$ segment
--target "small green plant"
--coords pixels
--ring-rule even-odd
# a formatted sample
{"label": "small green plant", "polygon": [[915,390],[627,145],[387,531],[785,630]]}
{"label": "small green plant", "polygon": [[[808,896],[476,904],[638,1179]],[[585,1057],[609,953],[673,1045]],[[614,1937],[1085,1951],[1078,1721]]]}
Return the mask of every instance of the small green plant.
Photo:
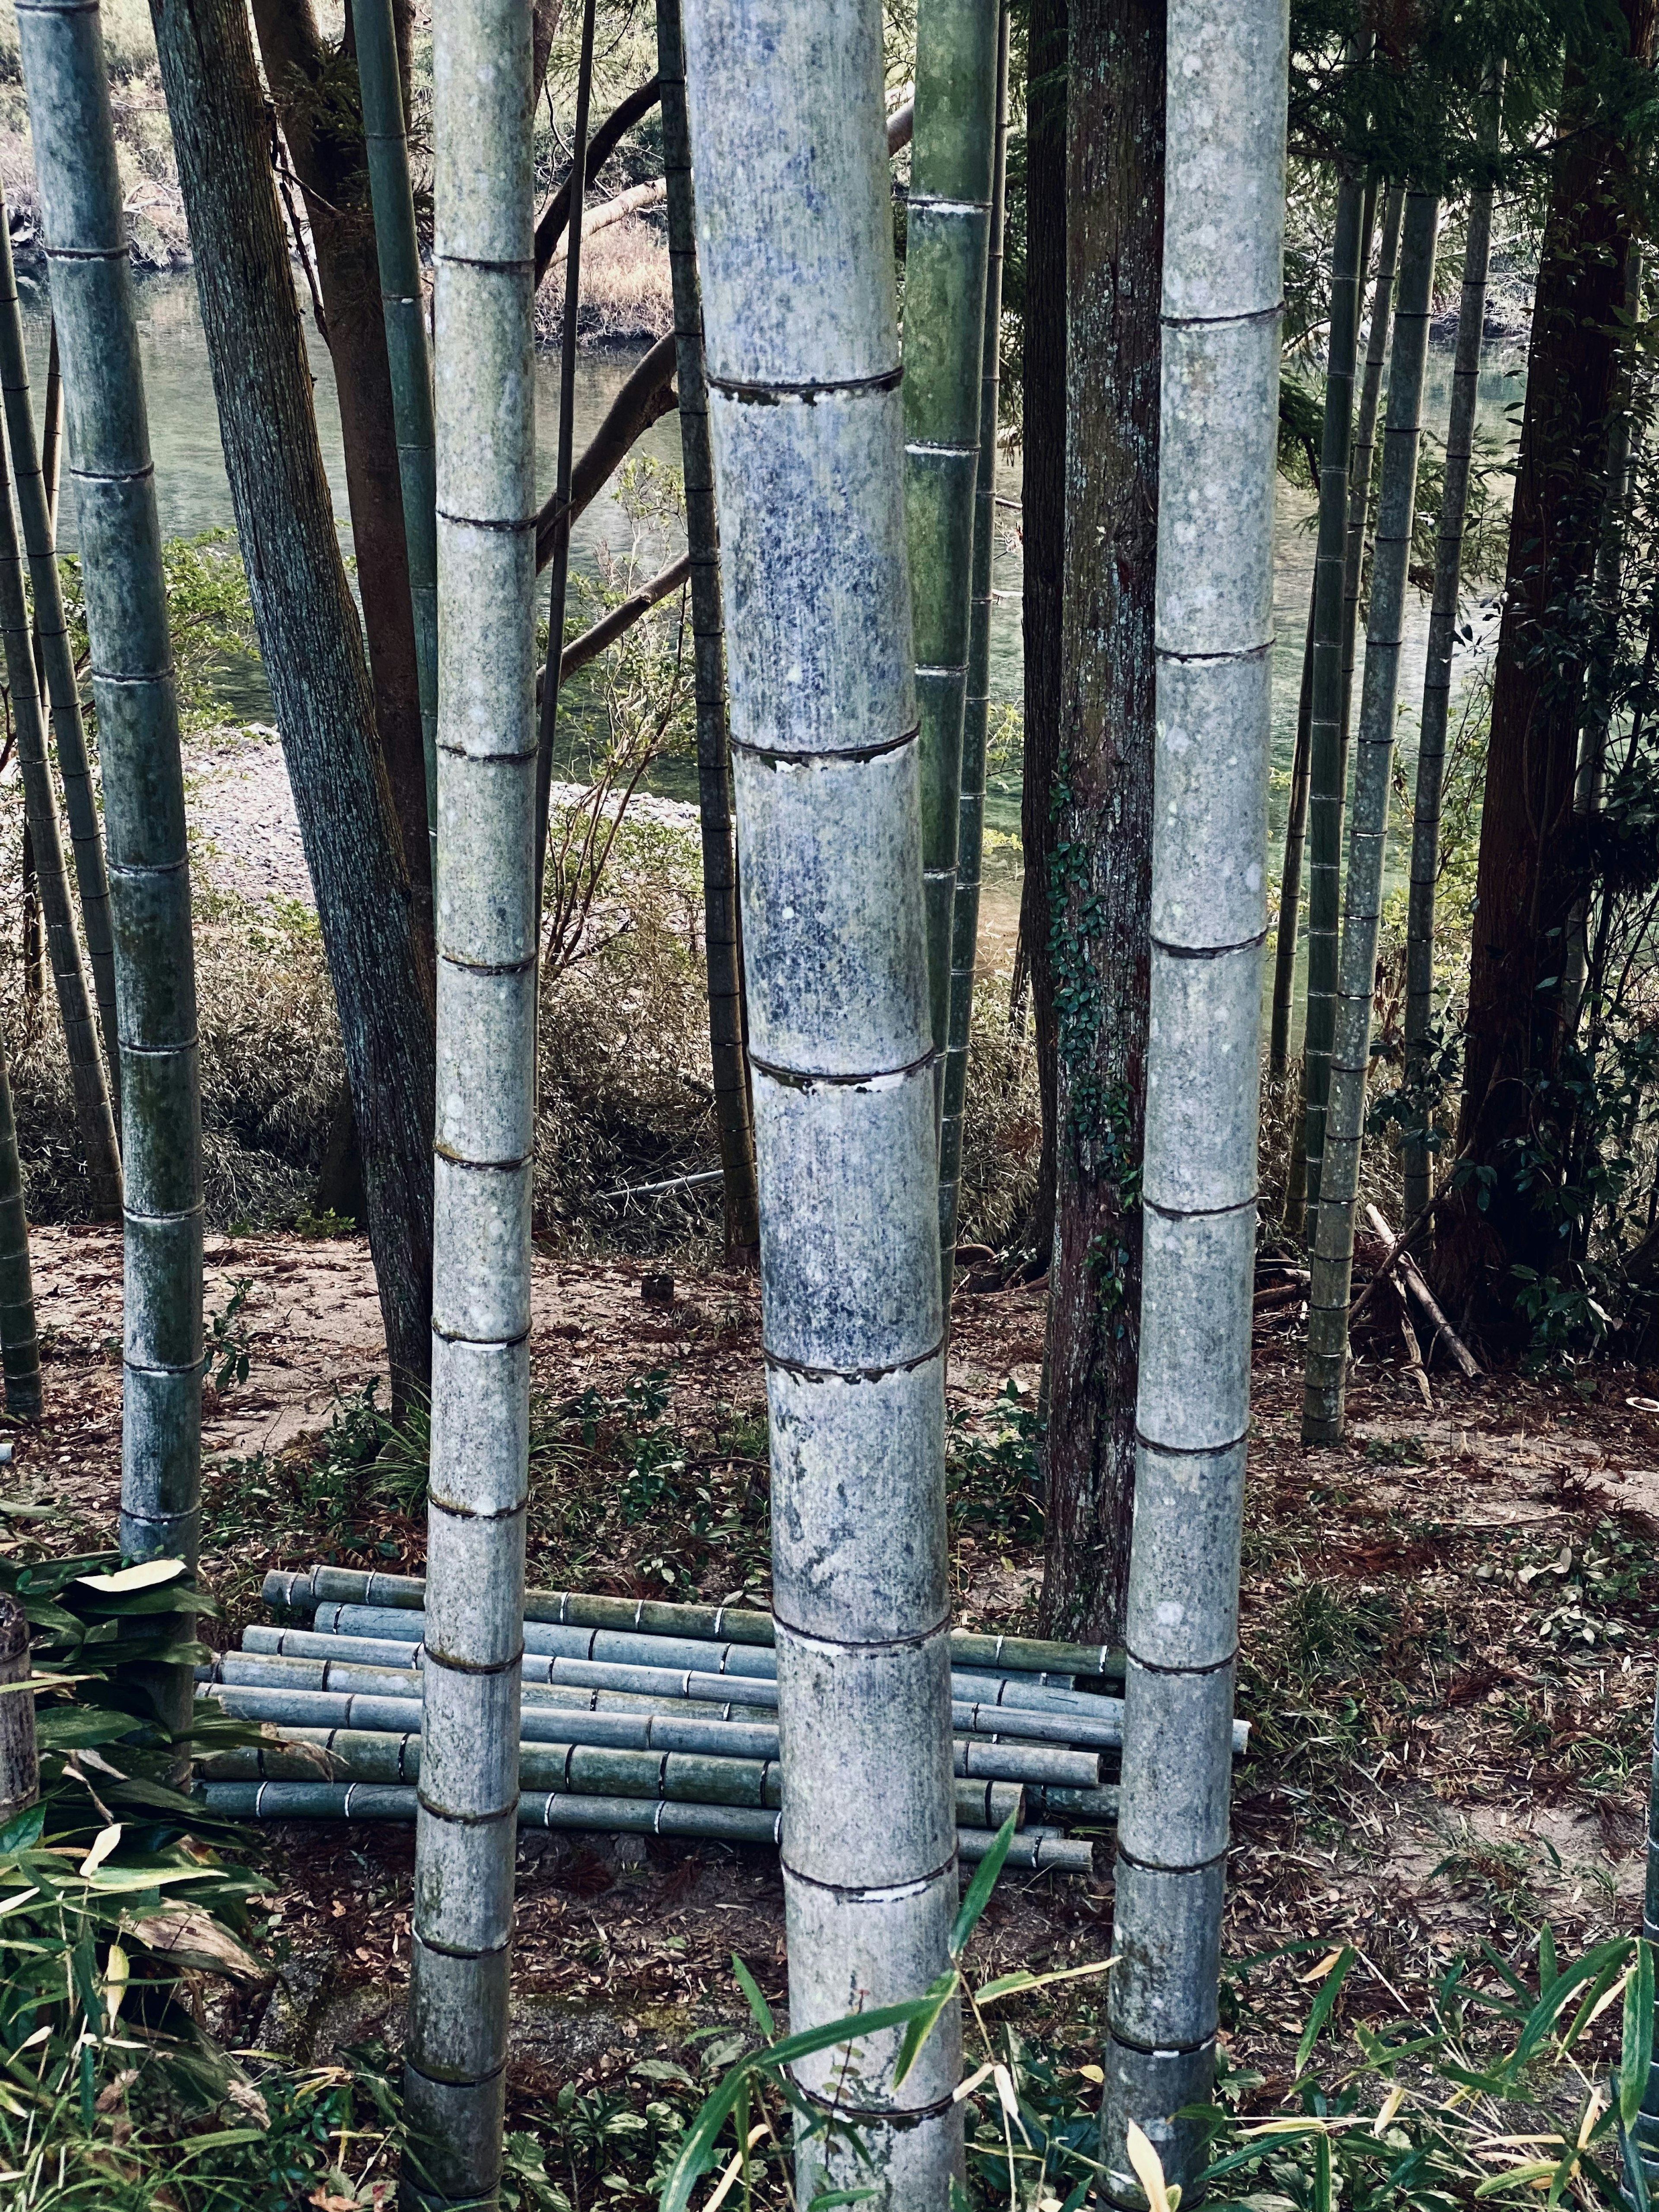
{"label": "small green plant", "polygon": [[294,1223],[295,1234],[307,1241],[327,1241],[355,1235],[357,1225],[354,1218],[329,1208],[314,1211],[308,1207],[298,1212]]}
{"label": "small green plant", "polygon": [[222,1395],[231,1388],[246,1382],[250,1368],[250,1340],[243,1310],[252,1288],[252,1278],[237,1278],[226,1304],[210,1316],[206,1365],[208,1379],[212,1388]]}
{"label": "small green plant", "polygon": [[1044,1426],[1029,1398],[1011,1378],[1006,1381],[988,1419],[992,1425],[988,1435],[980,1433],[958,1417],[953,1420],[947,1447],[946,1473],[947,1497],[953,1529],[982,1531],[1007,1545],[1036,1547],[1042,1544],[1044,1524],[1038,1454]]}

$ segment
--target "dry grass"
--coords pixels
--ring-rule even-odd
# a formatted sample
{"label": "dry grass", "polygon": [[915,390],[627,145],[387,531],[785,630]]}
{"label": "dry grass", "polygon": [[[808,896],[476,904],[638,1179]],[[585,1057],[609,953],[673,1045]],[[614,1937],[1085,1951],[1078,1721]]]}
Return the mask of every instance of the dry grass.
{"label": "dry grass", "polygon": [[[662,337],[673,327],[670,268],[664,228],[645,216],[629,216],[599,233],[580,256],[582,301],[577,322],[582,341],[611,343]],[[562,258],[537,298],[537,338],[544,344],[557,343],[562,331],[563,265]]]}

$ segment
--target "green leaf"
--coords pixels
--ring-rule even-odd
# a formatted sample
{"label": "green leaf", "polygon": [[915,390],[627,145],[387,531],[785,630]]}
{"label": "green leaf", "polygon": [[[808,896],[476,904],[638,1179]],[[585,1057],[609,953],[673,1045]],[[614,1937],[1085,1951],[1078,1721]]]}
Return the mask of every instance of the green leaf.
{"label": "green leaf", "polygon": [[1314,2212],[1333,2212],[1331,2146],[1328,2134],[1322,2130],[1316,2142],[1315,2160]]}
{"label": "green leaf", "polygon": [[45,1808],[38,1804],[16,1814],[0,1831],[0,1857],[33,1849],[39,1841],[44,1830]]}
{"label": "green leaf", "polygon": [[811,2200],[807,2212],[830,2212],[830,2208],[841,2207],[869,2201],[877,2195],[875,2189],[862,2189],[816,2193]]}
{"label": "green leaf", "polygon": [[[1547,1922],[1540,1930],[1538,1950],[1540,1993],[1546,1993],[1559,1977],[1559,1967],[1555,1944],[1552,1929]],[[1491,1951],[1490,1945],[1483,1945],[1483,1949]]]}
{"label": "green leaf", "polygon": [[1618,2091],[1620,2116],[1626,2130],[1634,2124],[1648,2081],[1653,2052],[1654,2030],[1654,1968],[1652,1947],[1644,1939],[1637,1938],[1635,1961],[1625,1990]]}
{"label": "green leaf", "polygon": [[750,2010],[763,2033],[770,2040],[775,2037],[775,2027],[773,2014],[757,1984],[741,1959],[735,1953],[731,1957],[733,1972]]}
{"label": "green leaf", "polygon": [[1013,1842],[1018,1816],[1011,1814],[999,1831],[990,1850],[979,1865],[956,1917],[947,1948],[952,1961],[960,1960],[991,1895]]}
{"label": "green leaf", "polygon": [[1330,2014],[1358,1954],[1352,1947],[1344,1947],[1321,1986],[1299,2043],[1294,2070],[1298,2079],[1304,2072],[1312,2051]]}
{"label": "green leaf", "polygon": [[933,2009],[919,2014],[907,2027],[896,2065],[893,2080],[895,2090],[903,2083],[937,2021],[957,1993],[960,1978],[953,1968],[938,1978],[927,1993]]}

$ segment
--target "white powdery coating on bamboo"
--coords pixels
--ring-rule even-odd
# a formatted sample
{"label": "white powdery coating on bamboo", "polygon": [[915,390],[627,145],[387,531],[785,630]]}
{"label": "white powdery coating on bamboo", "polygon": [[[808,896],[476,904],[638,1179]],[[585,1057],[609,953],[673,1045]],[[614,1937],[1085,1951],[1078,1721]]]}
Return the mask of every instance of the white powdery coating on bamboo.
{"label": "white powdery coating on bamboo", "polygon": [[[943,1497],[943,1370],[931,1028],[925,977],[916,704],[902,505],[902,438],[878,6],[869,0],[824,10],[800,0],[708,0],[687,12],[685,36],[741,849],[774,1468],[775,1589],[792,2024],[799,2028],[921,1992],[942,1970],[957,1893]],[[959,2022],[950,2012],[902,2090],[893,2090],[890,2038],[804,2065],[803,2090],[879,2116],[863,2140],[873,2163],[836,2185],[870,2189],[877,2212],[944,2212],[961,2159],[961,2120],[949,2100],[959,2063]],[[805,2202],[836,2166],[819,2142],[803,2148],[799,2179]]]}
{"label": "white powdery coating on bamboo", "polygon": [[438,951],[433,1377],[429,1525],[407,2098],[419,2160],[407,2176],[417,2203],[492,2201],[500,2170],[517,1808],[527,1444],[530,1215],[536,1004],[534,884],[534,554],[531,13],[528,0],[448,1],[434,15],[435,384],[439,589],[438,854],[435,904]]}
{"label": "white powdery coating on bamboo", "polygon": [[1103,2128],[1107,2199],[1127,2206],[1146,2202],[1126,2155],[1128,2123],[1139,2124],[1160,2153],[1169,2179],[1190,2185],[1202,2141],[1171,2117],[1181,2105],[1207,2100],[1212,2075],[1219,1915],[1227,1834],[1244,1441],[1248,1425],[1261,949],[1265,931],[1265,846],[1287,27],[1282,0],[1217,13],[1194,0],[1170,7],[1158,606],[1158,714],[1152,930],[1153,943],[1145,1160],[1146,1243],[1138,1411],[1140,1443],[1130,1579],[1118,1879]]}

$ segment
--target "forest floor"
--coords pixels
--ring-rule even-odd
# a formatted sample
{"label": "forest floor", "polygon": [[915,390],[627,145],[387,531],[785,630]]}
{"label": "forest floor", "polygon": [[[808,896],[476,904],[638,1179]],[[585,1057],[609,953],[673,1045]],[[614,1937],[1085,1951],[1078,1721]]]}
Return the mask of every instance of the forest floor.
{"label": "forest floor", "polygon": [[[1299,1445],[1299,1329],[1293,1309],[1259,1320],[1239,1706],[1253,1740],[1237,1775],[1228,1921],[1226,2039],[1237,2097],[1261,2111],[1286,2089],[1310,1966],[1330,1945],[1358,1948],[1335,2025],[1409,2019],[1452,1957],[1488,1944],[1523,1974],[1547,1922],[1563,1960],[1638,1925],[1659,1592],[1659,1377],[1635,1370],[1581,1371],[1579,1384],[1505,1374],[1468,1383],[1435,1366],[1429,1410],[1378,1302],[1352,1385],[1346,1446],[1312,1453]],[[672,1306],[645,1304],[639,1264],[572,1263],[544,1253],[535,1267],[531,1583],[763,1601],[768,1585],[764,1406],[757,1285],[742,1275],[681,1276]],[[641,2201],[677,2086],[728,2057],[744,2011],[729,1965],[738,1953],[775,2002],[785,1990],[781,1894],[774,1856],[763,1850],[547,1837],[523,1846],[511,2099],[522,2125],[559,2110],[574,2203]],[[227,1644],[255,1616],[264,1571],[322,1558],[418,1571],[423,1540],[418,1452],[386,1446],[380,1322],[366,1242],[259,1235],[210,1243],[208,1305],[216,1346],[207,1407],[206,1576],[224,1611],[204,1632]],[[222,2031],[310,2064],[398,2035],[408,1952],[412,1835],[399,1830],[295,1826],[267,1832],[278,1976],[221,2015]],[[1044,1327],[1042,1288],[957,1296],[950,1376],[952,1564],[958,1621],[1009,1629],[1032,1626],[1041,1558],[1028,1439]],[[51,1511],[9,1524],[12,1545],[44,1538],[54,1552],[108,1537],[119,1486],[119,1235],[102,1227],[43,1229],[34,1241],[49,1419],[20,1444],[1,1504]],[[975,1963],[994,1972],[1105,1959],[1111,1921],[1109,1838],[1091,1880],[1006,1877],[976,1938]],[[1019,2030],[1086,2083],[1098,2057],[1101,1986],[1083,1979],[1008,2008]]]}

